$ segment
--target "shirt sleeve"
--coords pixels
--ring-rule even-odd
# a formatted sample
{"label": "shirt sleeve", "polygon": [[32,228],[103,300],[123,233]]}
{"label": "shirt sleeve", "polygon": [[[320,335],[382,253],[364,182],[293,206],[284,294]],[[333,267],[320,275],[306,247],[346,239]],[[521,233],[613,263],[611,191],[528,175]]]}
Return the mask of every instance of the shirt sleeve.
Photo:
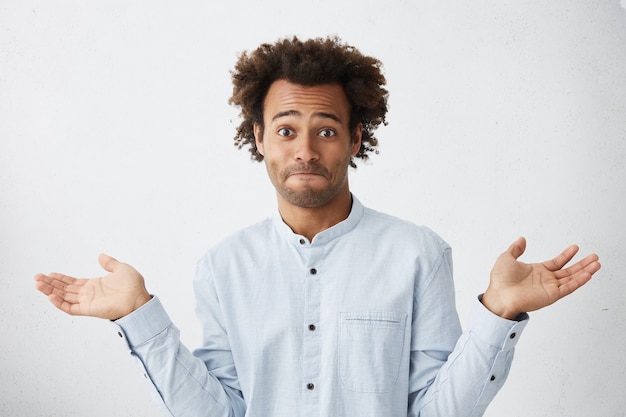
{"label": "shirt sleeve", "polygon": [[416,314],[413,325],[416,341],[412,343],[408,417],[432,417],[449,416],[479,417],[483,415],[487,407],[506,380],[511,366],[515,346],[528,321],[528,314],[519,315],[519,321],[506,320],[492,313],[482,305],[479,296],[472,307],[466,331],[461,333],[455,308],[451,255],[447,250],[441,262],[437,267],[427,289],[417,301]]}
{"label": "shirt sleeve", "polygon": [[242,416],[245,410],[240,392],[225,384],[215,375],[210,372],[206,364],[190,352],[180,341],[179,331],[173,324],[158,298],[156,297],[134,312],[114,322],[120,337],[124,339],[131,353],[136,359],[150,385],[153,397],[161,407],[165,415],[179,417],[223,416],[228,417]]}

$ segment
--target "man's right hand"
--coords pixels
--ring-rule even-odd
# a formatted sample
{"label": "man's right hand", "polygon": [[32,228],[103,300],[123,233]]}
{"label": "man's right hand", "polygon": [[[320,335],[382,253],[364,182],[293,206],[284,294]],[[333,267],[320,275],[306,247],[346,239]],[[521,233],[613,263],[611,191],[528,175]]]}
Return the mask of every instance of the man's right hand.
{"label": "man's right hand", "polygon": [[51,303],[61,310],[71,315],[77,315],[97,317],[111,320],[115,320],[129,314],[148,302],[151,298],[145,287],[144,280],[140,273],[128,264],[122,263],[107,255],[101,254],[98,259],[100,264],[109,274],[100,278],[80,279],[57,273],[35,275],[36,289],[48,296]]}

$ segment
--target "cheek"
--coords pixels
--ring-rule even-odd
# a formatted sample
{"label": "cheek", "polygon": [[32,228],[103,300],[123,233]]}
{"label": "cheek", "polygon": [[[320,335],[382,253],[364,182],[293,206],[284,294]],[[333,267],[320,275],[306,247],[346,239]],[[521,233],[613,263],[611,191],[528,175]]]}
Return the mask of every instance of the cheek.
{"label": "cheek", "polygon": [[269,159],[266,157],[264,160],[266,167],[266,169],[271,181],[274,183],[279,179],[281,170],[279,165],[275,160]]}

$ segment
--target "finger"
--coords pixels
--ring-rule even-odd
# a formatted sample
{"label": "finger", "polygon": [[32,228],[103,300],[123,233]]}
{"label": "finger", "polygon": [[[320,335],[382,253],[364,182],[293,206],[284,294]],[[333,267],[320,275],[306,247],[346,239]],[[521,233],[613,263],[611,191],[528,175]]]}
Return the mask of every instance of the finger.
{"label": "finger", "polygon": [[74,284],[79,280],[73,277],[58,273],[51,273],[47,275],[45,274],[38,274],[34,276],[35,281],[43,281],[49,283],[53,281],[58,281],[61,283],[68,285]]}
{"label": "finger", "polygon": [[596,260],[588,263],[582,267],[578,267],[574,270],[563,270],[555,272],[555,278],[557,278],[559,286],[568,284],[569,282],[574,281],[580,280],[580,277],[583,277],[583,280],[588,280],[586,275],[592,276],[601,269],[601,264]]}
{"label": "finger", "polygon": [[62,286],[54,285],[45,281],[46,280],[37,281],[35,285],[36,289],[49,297],[54,296],[71,303],[77,303],[80,295],[79,291],[80,287],[75,286],[71,285],[67,285],[63,284]]}
{"label": "finger", "polygon": [[526,241],[524,237],[519,237],[516,241],[512,243],[506,251],[505,253],[507,253],[514,257],[516,259],[520,257],[525,251],[526,247]]}
{"label": "finger", "polygon": [[104,254],[100,254],[98,258],[98,260],[103,269],[104,269],[108,272],[113,272],[121,263],[116,259],[108,255]]}
{"label": "finger", "polygon": [[572,293],[579,288],[585,284],[591,279],[592,275],[588,273],[581,273],[574,277],[568,282],[564,284],[559,286],[559,297],[562,298]]}
{"label": "finger", "polygon": [[601,265],[598,261],[597,255],[593,254],[585,258],[591,260],[585,263],[584,267],[580,268],[575,272],[559,280],[559,288],[560,298],[570,294],[588,282],[592,278],[595,273],[601,269]]}
{"label": "finger", "polygon": [[55,289],[56,288],[49,283],[49,282],[41,280],[36,282],[35,287],[36,289],[46,295],[49,295],[53,293]]}
{"label": "finger", "polygon": [[[39,274],[35,276],[35,288],[46,295],[50,295],[55,288],[53,284],[56,280],[49,276],[43,274]],[[57,286],[63,286],[67,285],[62,283],[57,283]]]}
{"label": "finger", "polygon": [[557,271],[561,269],[575,256],[579,249],[578,245],[571,245],[564,250],[556,257],[549,261],[543,262],[543,264],[548,270],[553,271]]}
{"label": "finger", "polygon": [[560,298],[564,297],[572,293],[576,290],[590,281],[594,273],[600,269],[600,265],[597,261],[588,267],[565,279],[559,282],[559,290]]}
{"label": "finger", "polygon": [[55,294],[51,294],[48,298],[49,300],[55,307],[64,312],[71,315],[80,315],[79,304],[72,303],[61,297]]}
{"label": "finger", "polygon": [[50,294],[47,291],[50,286],[48,285],[46,281],[50,278],[45,275],[40,273],[41,274],[37,274],[34,276],[35,284],[35,288],[46,295]]}
{"label": "finger", "polygon": [[46,282],[42,280],[41,281],[37,281],[35,284],[35,288],[39,291],[45,295],[50,295],[52,292],[54,288]]}
{"label": "finger", "polygon": [[586,257],[580,260],[574,264],[565,269],[555,271],[555,275],[558,279],[576,274],[579,271],[587,268],[593,264],[593,263],[597,263],[597,265],[592,266],[591,269],[596,269],[591,273],[595,273],[599,267],[598,256],[595,254],[591,254]]}
{"label": "finger", "polygon": [[65,292],[77,293],[79,291],[81,284],[85,281],[57,273],[52,273],[48,275],[40,274],[35,276],[36,283],[35,285],[38,290],[48,295],[55,289]]}

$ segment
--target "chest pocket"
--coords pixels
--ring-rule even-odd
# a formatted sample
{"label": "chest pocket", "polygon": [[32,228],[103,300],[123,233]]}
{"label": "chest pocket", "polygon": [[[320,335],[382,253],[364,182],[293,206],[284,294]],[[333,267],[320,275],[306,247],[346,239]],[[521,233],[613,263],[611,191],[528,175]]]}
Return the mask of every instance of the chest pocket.
{"label": "chest pocket", "polygon": [[385,312],[351,312],[347,313],[339,313],[340,326],[339,343],[339,372],[342,383],[348,388],[357,392],[379,393],[391,390],[398,377],[404,347],[405,329],[407,317],[407,313]]}

